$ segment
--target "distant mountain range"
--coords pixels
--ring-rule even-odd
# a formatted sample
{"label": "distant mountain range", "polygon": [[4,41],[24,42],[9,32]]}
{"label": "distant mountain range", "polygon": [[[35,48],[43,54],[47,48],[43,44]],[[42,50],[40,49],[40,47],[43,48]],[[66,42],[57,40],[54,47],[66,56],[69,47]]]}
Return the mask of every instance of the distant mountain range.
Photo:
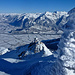
{"label": "distant mountain range", "polygon": [[0,14],[0,23],[1,33],[50,33],[50,31],[52,31],[59,32],[57,31],[61,30],[61,28],[66,22],[66,17],[68,16],[67,12],[62,12],[54,11],[56,12],[52,12],[38,13],[32,13],[18,14],[13,13],[7,14]]}

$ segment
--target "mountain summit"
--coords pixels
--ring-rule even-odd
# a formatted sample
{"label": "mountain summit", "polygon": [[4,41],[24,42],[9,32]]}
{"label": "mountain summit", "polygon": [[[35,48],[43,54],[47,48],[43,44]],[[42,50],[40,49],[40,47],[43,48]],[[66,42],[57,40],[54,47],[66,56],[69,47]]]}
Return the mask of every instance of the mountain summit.
{"label": "mountain summit", "polygon": [[[40,54],[43,56],[41,57],[52,55],[52,53],[45,45],[45,44],[39,41],[38,38],[34,38],[34,41],[30,43],[27,50],[22,52],[20,53],[22,54],[17,55],[22,58],[23,57],[30,55],[32,55],[36,53],[36,57],[38,52]],[[39,55],[39,56],[40,56],[41,55]]]}

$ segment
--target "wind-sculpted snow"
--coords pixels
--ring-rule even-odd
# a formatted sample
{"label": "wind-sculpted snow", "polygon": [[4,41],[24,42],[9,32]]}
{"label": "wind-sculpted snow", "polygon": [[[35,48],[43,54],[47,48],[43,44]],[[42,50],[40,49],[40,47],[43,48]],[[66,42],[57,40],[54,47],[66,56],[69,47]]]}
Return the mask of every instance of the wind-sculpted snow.
{"label": "wind-sculpted snow", "polygon": [[[75,11],[73,12],[72,12],[74,9],[71,10],[72,13],[70,15],[67,19],[68,21],[64,27],[64,29],[63,27],[64,32],[59,43],[58,47],[58,51],[59,55],[58,57],[61,61],[62,60],[63,63],[61,64],[64,66],[61,66],[65,69],[66,73],[65,75],[71,75],[69,74],[74,75],[75,75]],[[69,11],[69,12],[70,12],[70,11]]]}

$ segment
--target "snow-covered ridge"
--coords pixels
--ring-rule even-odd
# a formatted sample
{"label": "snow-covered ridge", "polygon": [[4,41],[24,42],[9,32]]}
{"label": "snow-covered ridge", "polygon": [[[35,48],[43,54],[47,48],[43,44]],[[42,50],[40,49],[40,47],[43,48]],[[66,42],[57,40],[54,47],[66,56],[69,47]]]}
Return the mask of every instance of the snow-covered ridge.
{"label": "snow-covered ridge", "polygon": [[[27,19],[32,18],[37,18],[42,15],[44,15],[49,18],[53,18],[56,19],[64,15],[65,15],[67,16],[67,12],[61,12],[55,11],[57,12],[51,12],[39,13],[23,13],[25,14],[19,13],[0,13],[0,18],[3,18],[4,20],[10,18],[8,17],[12,17],[9,19],[14,18],[14,16],[19,18],[17,18],[18,20],[23,16],[25,17],[23,19],[29,18]],[[54,17],[55,15],[56,17],[57,18]]]}
{"label": "snow-covered ridge", "polygon": [[67,12],[63,11],[65,12],[60,11],[62,12],[56,11],[55,12],[51,13],[53,12],[45,12],[45,14],[48,18],[52,19],[50,18],[55,19],[59,18],[64,15],[67,16],[68,16]]}
{"label": "snow-covered ridge", "polygon": [[[28,55],[33,55],[33,54],[36,54],[37,55],[37,53],[43,54],[41,56],[44,57],[46,56],[52,55],[52,52],[45,46],[46,45],[38,40],[38,38],[34,38],[34,41],[29,44],[27,50],[22,51],[21,54],[18,55],[21,58],[28,56]],[[39,56],[40,56],[40,55]]]}

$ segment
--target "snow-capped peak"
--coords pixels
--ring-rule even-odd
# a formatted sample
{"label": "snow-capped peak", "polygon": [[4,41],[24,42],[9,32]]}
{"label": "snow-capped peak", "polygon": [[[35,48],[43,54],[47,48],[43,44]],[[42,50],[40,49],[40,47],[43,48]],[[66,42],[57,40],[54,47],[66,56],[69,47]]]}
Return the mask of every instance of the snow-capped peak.
{"label": "snow-capped peak", "polygon": [[52,15],[52,13],[48,11],[44,13],[46,14],[44,15]]}
{"label": "snow-capped peak", "polygon": [[[29,45],[29,50],[34,51],[32,52],[37,53],[43,51],[44,51],[44,52],[43,56],[47,56],[52,55],[51,51],[45,46],[45,44],[39,41],[38,38],[34,38],[34,42]],[[31,45],[32,44],[34,45]]]}

